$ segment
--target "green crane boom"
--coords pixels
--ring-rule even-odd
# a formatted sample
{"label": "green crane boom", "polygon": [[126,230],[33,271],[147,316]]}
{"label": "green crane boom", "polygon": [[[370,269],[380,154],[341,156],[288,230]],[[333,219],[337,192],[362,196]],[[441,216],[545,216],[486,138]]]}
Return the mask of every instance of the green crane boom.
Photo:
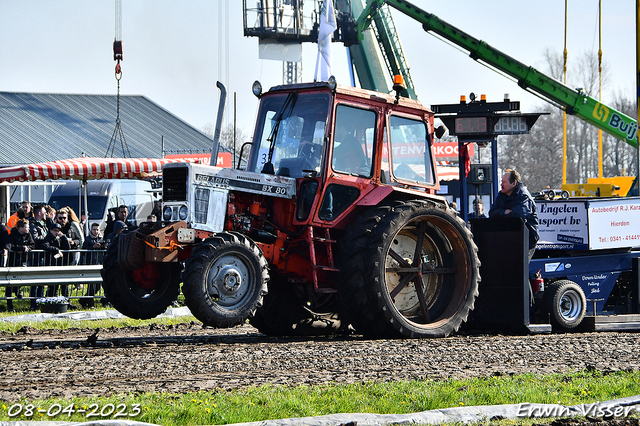
{"label": "green crane boom", "polygon": [[[402,96],[417,99],[412,79],[401,46],[392,17],[386,7],[381,7],[377,12],[374,18],[373,32],[358,33],[359,43],[350,45],[349,47],[352,63],[357,72],[360,84],[362,88],[388,93],[390,90],[385,77],[400,74],[404,78],[406,89]],[[364,8],[365,0],[351,0],[349,5],[339,2],[337,8],[342,12],[359,16]]]}
{"label": "green crane boom", "polygon": [[638,147],[637,136],[638,124],[634,119],[606,105],[578,90],[573,89],[520,62],[438,18],[434,15],[427,12],[404,0],[370,0],[357,20],[357,31],[360,35],[371,23],[380,9],[385,4],[391,6],[422,24],[425,31],[431,31],[469,52],[471,58],[477,61],[481,61],[490,66],[515,78],[520,86],[525,89],[531,90],[549,102],[559,105],[568,112],[584,120],[615,137],[624,141],[634,147]]}

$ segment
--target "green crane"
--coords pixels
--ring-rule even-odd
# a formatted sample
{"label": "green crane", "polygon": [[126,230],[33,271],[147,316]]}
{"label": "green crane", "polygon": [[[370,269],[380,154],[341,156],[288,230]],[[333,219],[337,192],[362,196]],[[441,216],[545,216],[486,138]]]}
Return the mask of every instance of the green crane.
{"label": "green crane", "polygon": [[[406,86],[402,96],[417,99],[414,86],[395,26],[391,15],[387,8],[382,4],[373,18],[372,31],[358,31],[358,37],[359,43],[348,45],[352,65],[357,71],[360,87],[385,93],[390,91],[386,76],[402,75]],[[337,10],[344,14],[356,17],[361,15],[365,7],[364,0],[352,0],[348,2],[336,2]]]}
{"label": "green crane", "polygon": [[533,91],[544,99],[563,108],[567,113],[572,114],[584,120],[615,137],[624,141],[634,147],[638,147],[637,136],[638,125],[636,120],[606,105],[578,90],[573,89],[542,73],[537,70],[522,63],[440,19],[436,16],[427,12],[404,0],[369,0],[366,6],[357,20],[356,32],[360,36],[369,27],[385,4],[391,6],[422,24],[425,31],[431,31],[469,52],[470,57],[476,61],[480,61],[515,78],[520,86],[526,90]]}

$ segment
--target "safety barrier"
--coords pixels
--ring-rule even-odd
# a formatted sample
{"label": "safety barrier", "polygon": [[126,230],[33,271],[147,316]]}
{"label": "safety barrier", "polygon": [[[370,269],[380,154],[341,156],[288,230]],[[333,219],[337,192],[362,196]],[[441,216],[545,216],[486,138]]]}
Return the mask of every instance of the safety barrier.
{"label": "safety barrier", "polygon": [[22,293],[18,287],[48,286],[44,295],[52,295],[60,289],[61,293],[71,299],[92,298],[99,298],[103,297],[100,290],[102,281],[101,272],[105,250],[78,250],[60,251],[59,255],[41,250],[32,250],[26,253],[9,251],[8,256],[0,258],[0,287],[5,287],[5,297],[0,297],[0,300],[34,299]]}

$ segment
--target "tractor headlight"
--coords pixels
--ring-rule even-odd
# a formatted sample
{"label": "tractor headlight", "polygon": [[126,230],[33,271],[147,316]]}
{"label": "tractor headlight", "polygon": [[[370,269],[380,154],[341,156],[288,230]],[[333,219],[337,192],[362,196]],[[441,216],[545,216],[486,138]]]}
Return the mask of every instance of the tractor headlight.
{"label": "tractor headlight", "polygon": [[258,98],[260,98],[262,93],[262,88],[261,83],[257,80],[253,83],[252,87],[252,91],[254,95]]}
{"label": "tractor headlight", "polygon": [[179,216],[180,220],[186,220],[188,216],[188,211],[187,207],[183,205],[183,206],[180,207],[179,212]]}
{"label": "tractor headlight", "polygon": [[333,75],[329,77],[328,82],[328,83],[330,90],[335,91],[335,90],[337,86],[337,82],[335,76],[333,76]]}
{"label": "tractor headlight", "polygon": [[165,206],[163,213],[163,217],[164,221],[170,221],[172,218],[172,208],[168,206],[166,208]]}

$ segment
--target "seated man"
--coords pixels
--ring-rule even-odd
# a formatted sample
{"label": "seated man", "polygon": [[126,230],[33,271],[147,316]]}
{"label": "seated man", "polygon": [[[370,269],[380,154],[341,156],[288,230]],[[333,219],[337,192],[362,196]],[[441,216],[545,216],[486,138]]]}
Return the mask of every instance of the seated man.
{"label": "seated man", "polygon": [[370,174],[370,167],[367,163],[367,159],[364,152],[361,144],[355,136],[355,130],[352,123],[344,123],[336,126],[336,131],[332,161],[334,170],[347,173]]}

